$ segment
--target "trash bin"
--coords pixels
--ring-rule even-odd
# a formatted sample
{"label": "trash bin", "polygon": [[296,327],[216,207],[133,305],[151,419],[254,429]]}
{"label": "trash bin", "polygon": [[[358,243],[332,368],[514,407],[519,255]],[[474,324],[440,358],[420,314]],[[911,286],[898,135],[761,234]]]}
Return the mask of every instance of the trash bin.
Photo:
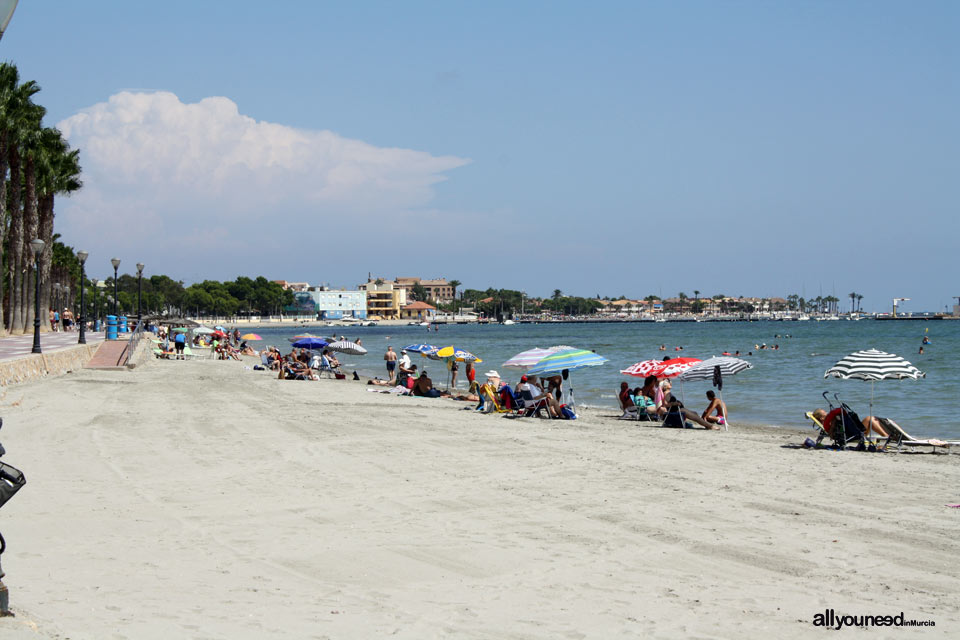
{"label": "trash bin", "polygon": [[108,315],[106,319],[106,331],[105,340],[117,340],[118,336],[117,317],[112,315]]}

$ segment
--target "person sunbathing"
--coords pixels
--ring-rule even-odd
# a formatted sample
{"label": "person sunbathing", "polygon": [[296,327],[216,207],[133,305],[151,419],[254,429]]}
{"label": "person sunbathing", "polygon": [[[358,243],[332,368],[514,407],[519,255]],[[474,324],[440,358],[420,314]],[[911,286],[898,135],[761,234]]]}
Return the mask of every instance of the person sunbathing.
{"label": "person sunbathing", "polygon": [[[889,437],[889,435],[882,425],[881,418],[874,416],[868,416],[861,420],[864,432],[864,436],[868,436],[872,433],[880,437],[885,438]],[[829,414],[826,410],[819,408],[812,412],[813,418],[822,425],[827,432],[831,432],[831,426],[824,423]],[[840,415],[836,415],[832,420],[842,419]]]}
{"label": "person sunbathing", "polygon": [[315,380],[320,378],[315,377],[307,365],[295,359],[290,359],[282,364],[278,379],[296,379],[300,378],[305,379]]}

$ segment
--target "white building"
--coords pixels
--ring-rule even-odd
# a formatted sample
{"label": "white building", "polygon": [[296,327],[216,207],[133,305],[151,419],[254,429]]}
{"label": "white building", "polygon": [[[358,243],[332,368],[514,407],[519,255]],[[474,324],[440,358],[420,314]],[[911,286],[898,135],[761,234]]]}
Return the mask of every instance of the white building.
{"label": "white building", "polygon": [[308,291],[315,304],[318,318],[325,319],[339,319],[348,318],[365,319],[367,315],[367,296],[365,291],[355,290],[327,290],[316,288]]}

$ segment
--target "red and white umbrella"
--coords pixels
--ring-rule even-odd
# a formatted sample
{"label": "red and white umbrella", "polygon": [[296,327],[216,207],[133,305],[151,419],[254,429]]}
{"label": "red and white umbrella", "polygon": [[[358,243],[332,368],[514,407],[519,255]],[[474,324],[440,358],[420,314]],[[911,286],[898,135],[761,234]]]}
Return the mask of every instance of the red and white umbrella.
{"label": "red and white umbrella", "polygon": [[648,360],[636,363],[626,369],[621,370],[621,374],[629,375],[637,377],[646,377],[652,375],[658,378],[672,378],[677,376],[701,362],[698,358],[681,357],[668,360]]}

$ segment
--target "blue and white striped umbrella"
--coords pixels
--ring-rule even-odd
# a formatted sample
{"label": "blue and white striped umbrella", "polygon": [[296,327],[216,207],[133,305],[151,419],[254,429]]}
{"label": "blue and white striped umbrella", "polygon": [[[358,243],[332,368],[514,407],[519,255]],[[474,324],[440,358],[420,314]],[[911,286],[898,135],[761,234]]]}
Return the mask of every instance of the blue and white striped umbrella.
{"label": "blue and white striped umbrella", "polygon": [[565,370],[574,370],[585,367],[602,365],[609,360],[591,351],[580,349],[570,349],[551,354],[543,358],[527,371],[527,375],[555,375]]}

